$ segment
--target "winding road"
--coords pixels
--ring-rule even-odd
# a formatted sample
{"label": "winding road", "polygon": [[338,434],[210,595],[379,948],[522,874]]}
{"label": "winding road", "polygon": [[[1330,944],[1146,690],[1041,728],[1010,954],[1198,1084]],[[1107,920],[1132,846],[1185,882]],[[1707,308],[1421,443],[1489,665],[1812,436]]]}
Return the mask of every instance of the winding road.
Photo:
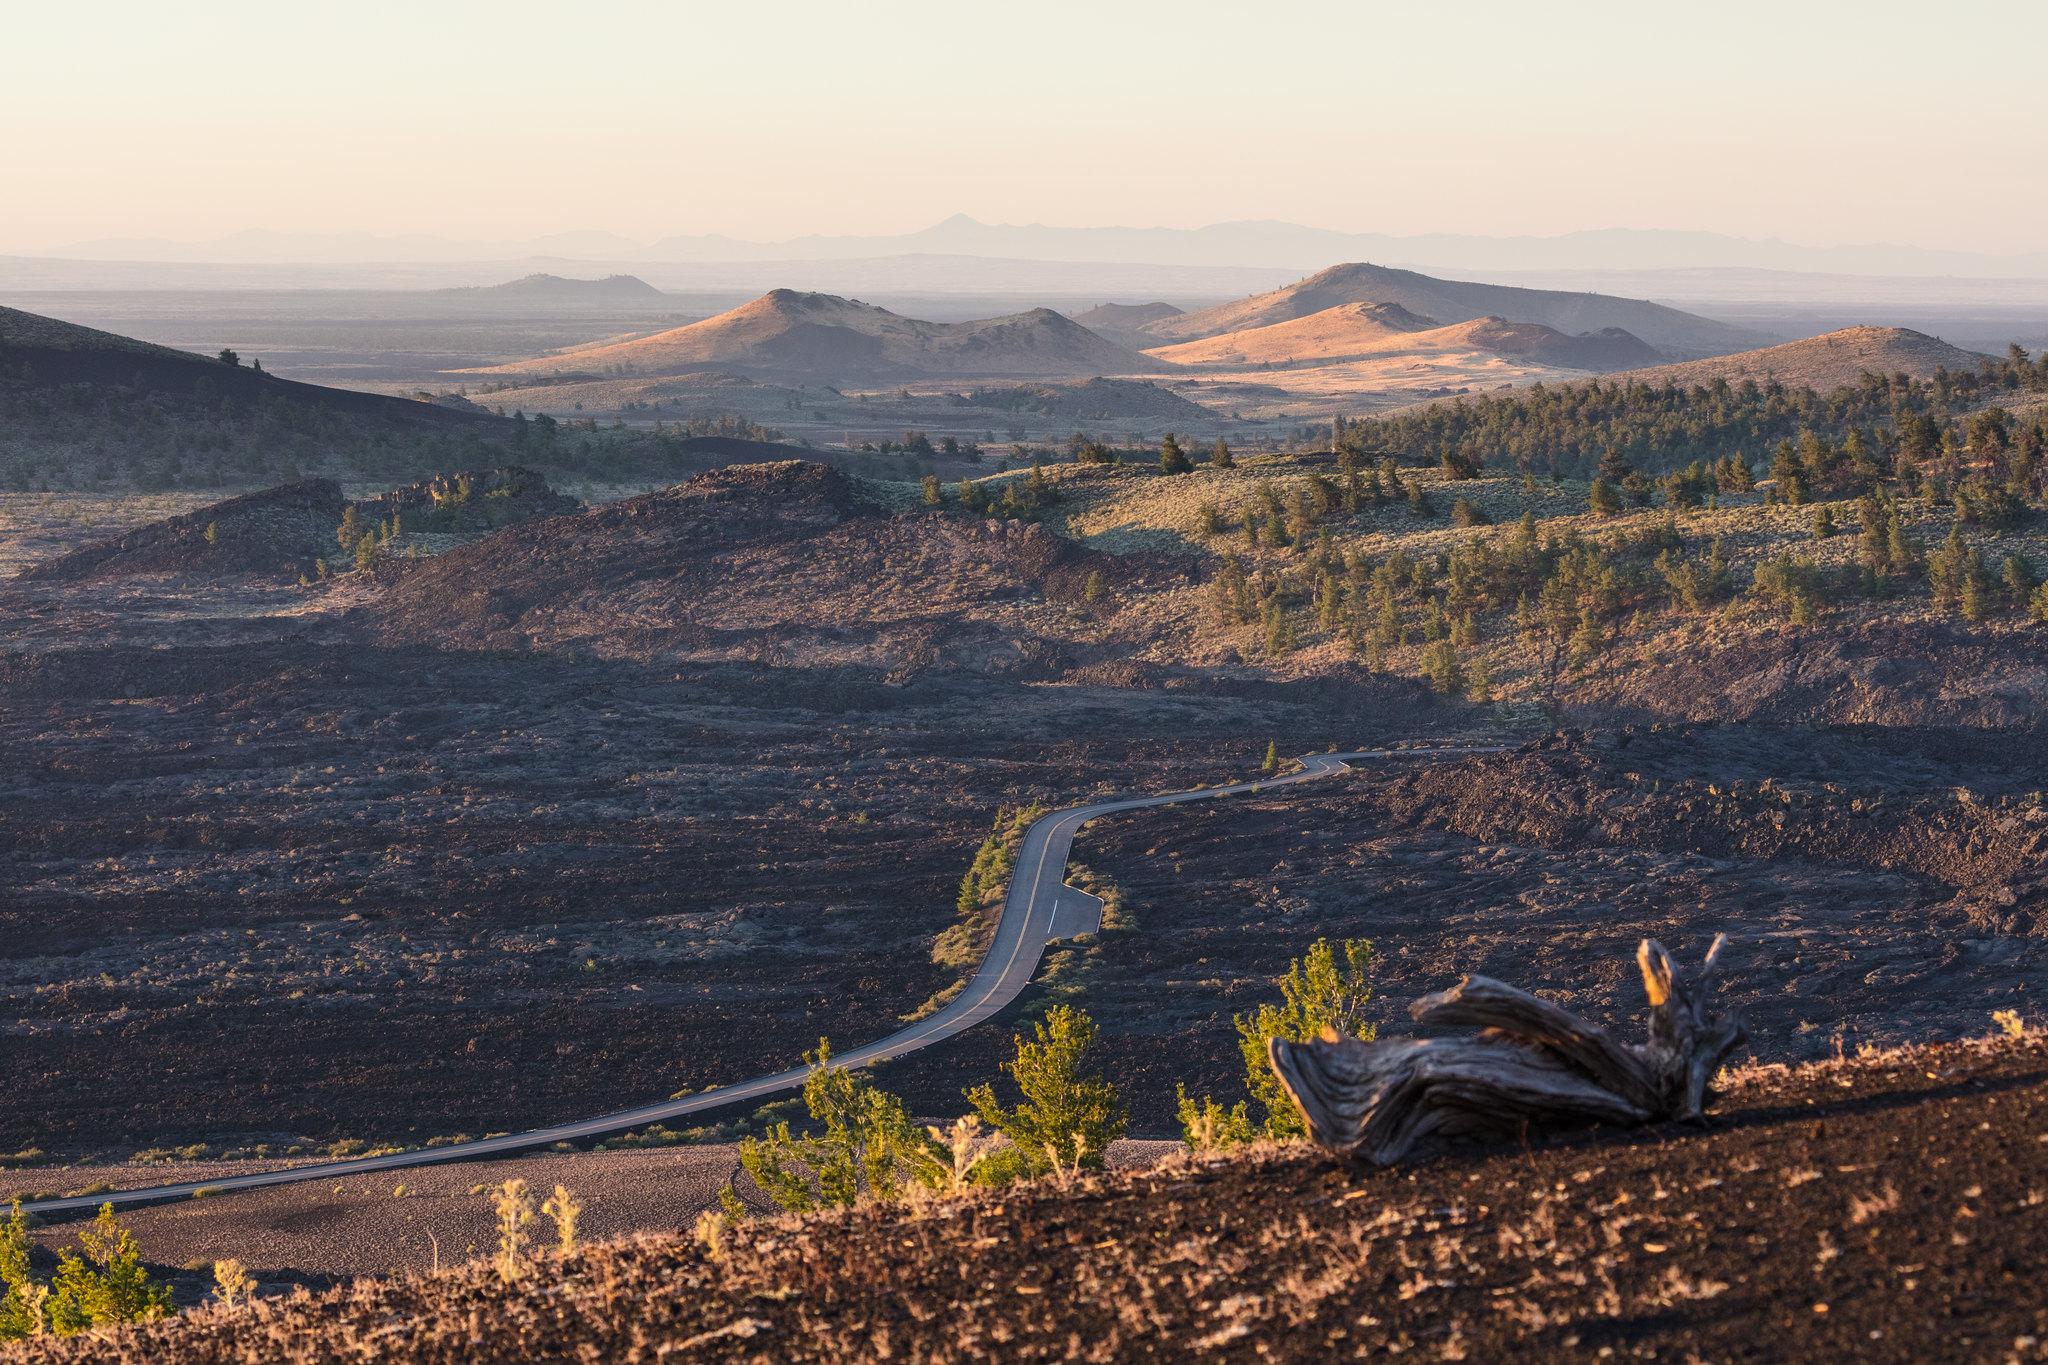
{"label": "winding road", "polygon": [[[1297,771],[1255,780],[1161,795],[1101,801],[1054,811],[1034,822],[1025,833],[992,946],[963,992],[938,1012],[871,1043],[834,1055],[834,1064],[867,1067],[938,1043],[994,1016],[1018,997],[1029,983],[1055,934],[1056,912],[1064,886],[1065,869],[1075,834],[1089,821],[1111,813],[1222,797],[1310,781],[1343,771],[1353,762],[1501,751],[1503,746],[1421,746],[1302,756]],[[105,1204],[128,1206],[190,1197],[202,1189],[213,1194],[516,1153],[563,1142],[594,1138],[770,1097],[802,1088],[810,1068],[796,1068],[636,1108],[517,1133],[384,1155],[350,1158],[234,1176],[45,1200],[22,1206],[26,1212],[42,1215],[90,1212]]]}

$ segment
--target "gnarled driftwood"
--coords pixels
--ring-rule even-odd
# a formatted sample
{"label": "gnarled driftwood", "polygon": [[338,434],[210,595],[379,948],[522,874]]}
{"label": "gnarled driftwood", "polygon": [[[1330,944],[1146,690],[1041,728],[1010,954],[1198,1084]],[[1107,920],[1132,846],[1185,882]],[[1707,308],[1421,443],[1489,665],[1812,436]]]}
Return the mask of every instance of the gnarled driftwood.
{"label": "gnarled driftwood", "polygon": [[1421,1024],[1474,1027],[1478,1036],[1365,1042],[1328,1036],[1305,1044],[1275,1038],[1268,1046],[1271,1065],[1319,1145],[1389,1166],[1426,1138],[1511,1133],[1529,1126],[1594,1123],[1635,1124],[1664,1119],[1699,1119],[1710,1080],[1722,1059],[1748,1037],[1739,1016],[1708,1012],[1706,996],[1726,935],[1717,936],[1693,982],[1682,982],[1667,950],[1655,940],[1643,939],[1637,956],[1651,1010],[1648,1040],[1643,1044],[1621,1045],[1604,1030],[1528,993],[1483,976],[1468,976],[1450,989],[1415,1000],[1409,1012]]}

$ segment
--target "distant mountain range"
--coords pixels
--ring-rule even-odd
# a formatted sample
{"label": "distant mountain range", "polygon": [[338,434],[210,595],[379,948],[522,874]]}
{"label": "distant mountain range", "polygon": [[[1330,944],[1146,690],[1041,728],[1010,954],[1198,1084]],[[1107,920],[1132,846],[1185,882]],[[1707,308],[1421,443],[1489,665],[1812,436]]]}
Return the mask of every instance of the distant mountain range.
{"label": "distant mountain range", "polygon": [[889,382],[946,377],[1047,379],[1137,375],[1197,368],[1294,368],[1402,356],[1480,355],[1535,366],[1595,373],[1739,351],[1773,339],[1642,300],[1467,283],[1366,264],[1346,264],[1246,299],[1187,313],[1166,304],[1102,305],[1079,314],[1105,329],[1101,333],[1045,307],[988,319],[945,323],[922,320],[841,296],[781,288],[711,318],[628,339],[593,345],[471,371],[500,380],[641,380],[713,371],[795,383]]}
{"label": "distant mountain range", "polygon": [[1136,373],[1166,368],[1149,358],[1119,346],[1052,310],[1042,308],[1004,317],[956,323],[936,323],[905,317],[873,305],[830,295],[779,289],[716,317],[631,340],[493,367],[478,373],[500,376],[531,374],[657,376],[716,368],[749,375],[832,381],[947,376],[1043,378]]}
{"label": "distant mountain range", "polygon": [[509,302],[575,303],[659,303],[667,301],[668,295],[634,275],[616,274],[597,279],[568,278],[550,273],[534,273],[496,285],[454,288],[435,292]]}
{"label": "distant mountain range", "polygon": [[989,224],[958,214],[922,230],[895,235],[805,236],[771,243],[714,235],[674,235],[647,242],[603,232],[578,232],[512,240],[465,240],[417,234],[242,232],[200,241],[121,237],[83,242],[24,255],[102,261],[282,263],[412,263],[551,258],[597,262],[725,263],[853,259],[918,254],[996,257],[1015,260],[1311,270],[1334,260],[1376,259],[1436,271],[1740,269],[1880,275],[2048,278],[2048,251],[2001,255],[1888,243],[1818,246],[1705,232],[1661,229],[1599,229],[1546,236],[1350,233],[1274,221],[1231,222],[1186,229]]}

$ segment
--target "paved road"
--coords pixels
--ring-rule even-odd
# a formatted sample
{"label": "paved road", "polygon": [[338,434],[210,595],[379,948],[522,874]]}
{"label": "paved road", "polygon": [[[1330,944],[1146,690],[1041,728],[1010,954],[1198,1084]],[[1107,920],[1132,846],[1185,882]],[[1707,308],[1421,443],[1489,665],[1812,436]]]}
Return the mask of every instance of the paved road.
{"label": "paved road", "polygon": [[[942,1041],[990,1018],[1016,999],[1030,982],[1053,935],[1055,912],[1073,839],[1086,822],[1110,813],[1221,797],[1309,781],[1345,770],[1351,762],[1499,751],[1500,746],[1419,746],[1301,757],[1299,770],[1284,775],[1163,795],[1103,801],[1056,811],[1040,818],[1026,831],[992,947],[963,993],[938,1012],[881,1039],[833,1056],[836,1065],[863,1066],[889,1060]],[[103,1204],[123,1206],[188,1197],[201,1189],[223,1192],[342,1177],[531,1150],[559,1142],[590,1139],[744,1103],[755,1103],[803,1087],[809,1068],[797,1068],[632,1109],[503,1136],[379,1156],[351,1158],[230,1177],[47,1200],[23,1206],[40,1215],[93,1211]]]}

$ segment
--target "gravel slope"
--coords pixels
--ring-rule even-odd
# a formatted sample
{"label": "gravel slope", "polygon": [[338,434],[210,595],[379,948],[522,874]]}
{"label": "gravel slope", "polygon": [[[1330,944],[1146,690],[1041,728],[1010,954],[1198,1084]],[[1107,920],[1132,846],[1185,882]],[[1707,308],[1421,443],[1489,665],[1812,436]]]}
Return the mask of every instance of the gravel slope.
{"label": "gravel slope", "polygon": [[1948,1045],[1742,1077],[1705,1132],[1670,1128],[1452,1155],[1404,1171],[1370,1172],[1297,1149],[983,1195],[914,1213],[882,1210],[750,1226],[716,1258],[688,1238],[652,1238],[593,1247],[506,1288],[482,1264],[185,1318],[101,1339],[40,1344],[12,1357],[40,1361],[459,1361],[566,1359],[1324,1359],[1416,1351],[1443,1359],[1996,1360],[2039,1358],[2048,1320],[2036,1277],[2048,1247],[2048,1041]]}

